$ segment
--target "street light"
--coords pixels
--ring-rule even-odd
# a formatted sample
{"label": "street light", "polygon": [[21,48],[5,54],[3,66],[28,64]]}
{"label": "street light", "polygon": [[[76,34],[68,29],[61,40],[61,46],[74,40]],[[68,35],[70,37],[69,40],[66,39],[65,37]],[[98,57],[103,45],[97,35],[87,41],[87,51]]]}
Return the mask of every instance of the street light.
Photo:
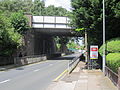
{"label": "street light", "polygon": [[102,70],[103,68],[103,72],[105,75],[105,62],[106,64],[105,59],[105,0],[103,0],[103,65]]}

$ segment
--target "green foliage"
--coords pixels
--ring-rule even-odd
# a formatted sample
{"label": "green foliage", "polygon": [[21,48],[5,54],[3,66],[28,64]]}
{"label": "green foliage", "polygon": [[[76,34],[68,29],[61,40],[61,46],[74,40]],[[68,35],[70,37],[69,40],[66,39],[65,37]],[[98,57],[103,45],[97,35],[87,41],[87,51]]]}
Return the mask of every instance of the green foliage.
{"label": "green foliage", "polygon": [[71,48],[76,49],[77,45],[78,46],[73,40],[71,43],[70,41],[67,45],[68,48]]}
{"label": "green foliage", "polygon": [[102,57],[103,55],[103,48],[105,45],[106,44],[102,45],[99,49],[99,52]]}
{"label": "green foliage", "polygon": [[106,62],[108,67],[113,70],[113,71],[117,73],[118,69],[120,66],[120,53],[109,53],[106,57],[107,62],[106,60]]}
{"label": "green foliage", "polygon": [[[25,17],[23,13],[27,14],[38,15],[42,15],[59,16],[67,16],[69,12],[65,9],[61,7],[57,7],[51,6],[45,7],[45,4],[43,0],[42,1],[40,0],[0,0],[0,55],[11,55],[14,51],[18,47],[21,45],[21,38],[23,33],[24,35],[24,33],[28,28],[28,21],[26,17]],[[58,39],[59,43],[65,43],[65,45],[68,41],[68,39],[64,37],[65,38],[61,38],[61,40],[59,40]],[[1,13],[1,12],[5,14],[3,16]],[[59,47],[61,46],[60,44]]]}
{"label": "green foliage", "polygon": [[80,50],[84,50],[85,48],[85,46],[80,46]]}
{"label": "green foliage", "polygon": [[[106,42],[106,56],[107,54],[106,59],[107,61],[106,62],[108,67],[112,69],[113,71],[117,73],[118,69],[119,66],[120,68],[120,38],[116,38],[112,39]],[[100,55],[102,56],[103,50],[103,45],[102,45],[99,50]]]}
{"label": "green foliage", "polygon": [[61,7],[56,7],[52,5],[51,5],[47,7],[45,7],[45,2],[42,0],[43,1],[39,0],[0,0],[0,10],[3,12],[8,12],[8,13],[21,11],[21,10],[25,13],[31,14],[34,15],[44,15],[48,16],[46,15],[53,16],[67,16],[69,12],[65,9]]}
{"label": "green foliage", "polygon": [[58,50],[60,50],[61,44],[56,44]]}
{"label": "green foliage", "polygon": [[[106,42],[106,54],[109,53],[120,53],[120,38],[115,38],[113,39],[112,39]],[[100,55],[102,56],[103,50],[103,45],[102,45],[99,50]]]}
{"label": "green foliage", "polygon": [[56,7],[53,5],[51,5],[45,8],[45,15],[52,16],[67,16],[69,12],[65,9],[61,7]]}
{"label": "green foliage", "polygon": [[33,8],[31,13],[33,13],[33,15],[44,15],[45,13],[45,3],[42,1],[38,0],[34,0],[33,4]]}
{"label": "green foliage", "polygon": [[118,40],[113,40],[109,42],[107,42],[107,52],[110,53],[108,52],[112,53],[117,52],[115,53],[120,53],[120,39]]}
{"label": "green foliage", "polygon": [[21,11],[20,12],[12,13],[11,18],[10,16],[11,22],[15,30],[15,32],[17,32],[21,34],[23,34],[28,28],[28,20],[27,19]]}
{"label": "green foliage", "polygon": [[78,32],[86,29],[82,28],[77,28],[79,29],[75,29],[75,31],[79,31]]}
{"label": "green foliage", "polygon": [[16,32],[14,32],[14,28],[13,28],[9,19],[9,18],[6,17],[4,13],[0,13],[0,55],[4,55],[2,56],[6,55],[4,56],[9,55],[11,55],[18,46],[20,45],[21,41],[21,35]]}
{"label": "green foliage", "polygon": [[[91,44],[96,44],[100,46],[102,43],[102,14],[103,14],[102,9],[102,0],[83,0],[85,1],[81,0],[71,0],[72,4],[73,12],[72,10],[72,15],[70,15],[72,20],[71,22],[72,26],[76,27],[77,28],[85,28],[88,34],[89,40],[88,39],[90,45]],[[120,21],[120,11],[119,13],[120,7],[119,8],[120,4],[120,1],[118,0],[105,0],[106,17],[106,40],[108,40],[112,38],[119,37],[120,33],[119,31],[120,31],[119,25]],[[82,30],[81,30],[78,32],[83,34],[84,37],[84,34]]]}

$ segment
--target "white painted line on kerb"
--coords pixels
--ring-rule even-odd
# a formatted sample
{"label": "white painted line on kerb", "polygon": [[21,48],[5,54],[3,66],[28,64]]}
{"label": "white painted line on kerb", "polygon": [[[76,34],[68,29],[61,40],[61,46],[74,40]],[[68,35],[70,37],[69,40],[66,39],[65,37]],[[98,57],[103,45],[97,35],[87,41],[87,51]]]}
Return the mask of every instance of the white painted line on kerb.
{"label": "white painted line on kerb", "polygon": [[9,79],[6,80],[2,81],[1,80],[0,84],[5,83],[11,80]]}
{"label": "white painted line on kerb", "polygon": [[36,72],[40,70],[41,69],[38,69],[34,70],[34,72]]}

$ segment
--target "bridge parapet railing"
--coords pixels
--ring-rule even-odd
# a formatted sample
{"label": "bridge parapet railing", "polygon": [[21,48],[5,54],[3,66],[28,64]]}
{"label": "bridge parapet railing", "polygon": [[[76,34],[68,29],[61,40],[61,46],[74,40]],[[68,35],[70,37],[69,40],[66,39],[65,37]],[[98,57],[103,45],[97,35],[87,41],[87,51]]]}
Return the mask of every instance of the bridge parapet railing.
{"label": "bridge parapet railing", "polygon": [[68,24],[69,24],[69,22],[70,19],[69,18],[64,16],[65,17],[57,16],[33,16],[32,23],[32,27],[35,28],[69,28],[70,30],[71,26],[70,28]]}

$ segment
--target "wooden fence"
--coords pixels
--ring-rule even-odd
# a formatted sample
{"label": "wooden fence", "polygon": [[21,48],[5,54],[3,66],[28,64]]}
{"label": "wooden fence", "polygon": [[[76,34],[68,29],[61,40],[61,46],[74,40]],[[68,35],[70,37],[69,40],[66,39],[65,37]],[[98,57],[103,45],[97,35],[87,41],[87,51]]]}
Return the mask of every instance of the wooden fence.
{"label": "wooden fence", "polygon": [[118,90],[120,90],[120,68],[119,66],[118,73]]}
{"label": "wooden fence", "polygon": [[105,75],[109,77],[109,78],[114,84],[114,85],[118,87],[118,90],[120,90],[120,67],[118,70],[118,74],[112,71],[109,67],[105,67]]}

